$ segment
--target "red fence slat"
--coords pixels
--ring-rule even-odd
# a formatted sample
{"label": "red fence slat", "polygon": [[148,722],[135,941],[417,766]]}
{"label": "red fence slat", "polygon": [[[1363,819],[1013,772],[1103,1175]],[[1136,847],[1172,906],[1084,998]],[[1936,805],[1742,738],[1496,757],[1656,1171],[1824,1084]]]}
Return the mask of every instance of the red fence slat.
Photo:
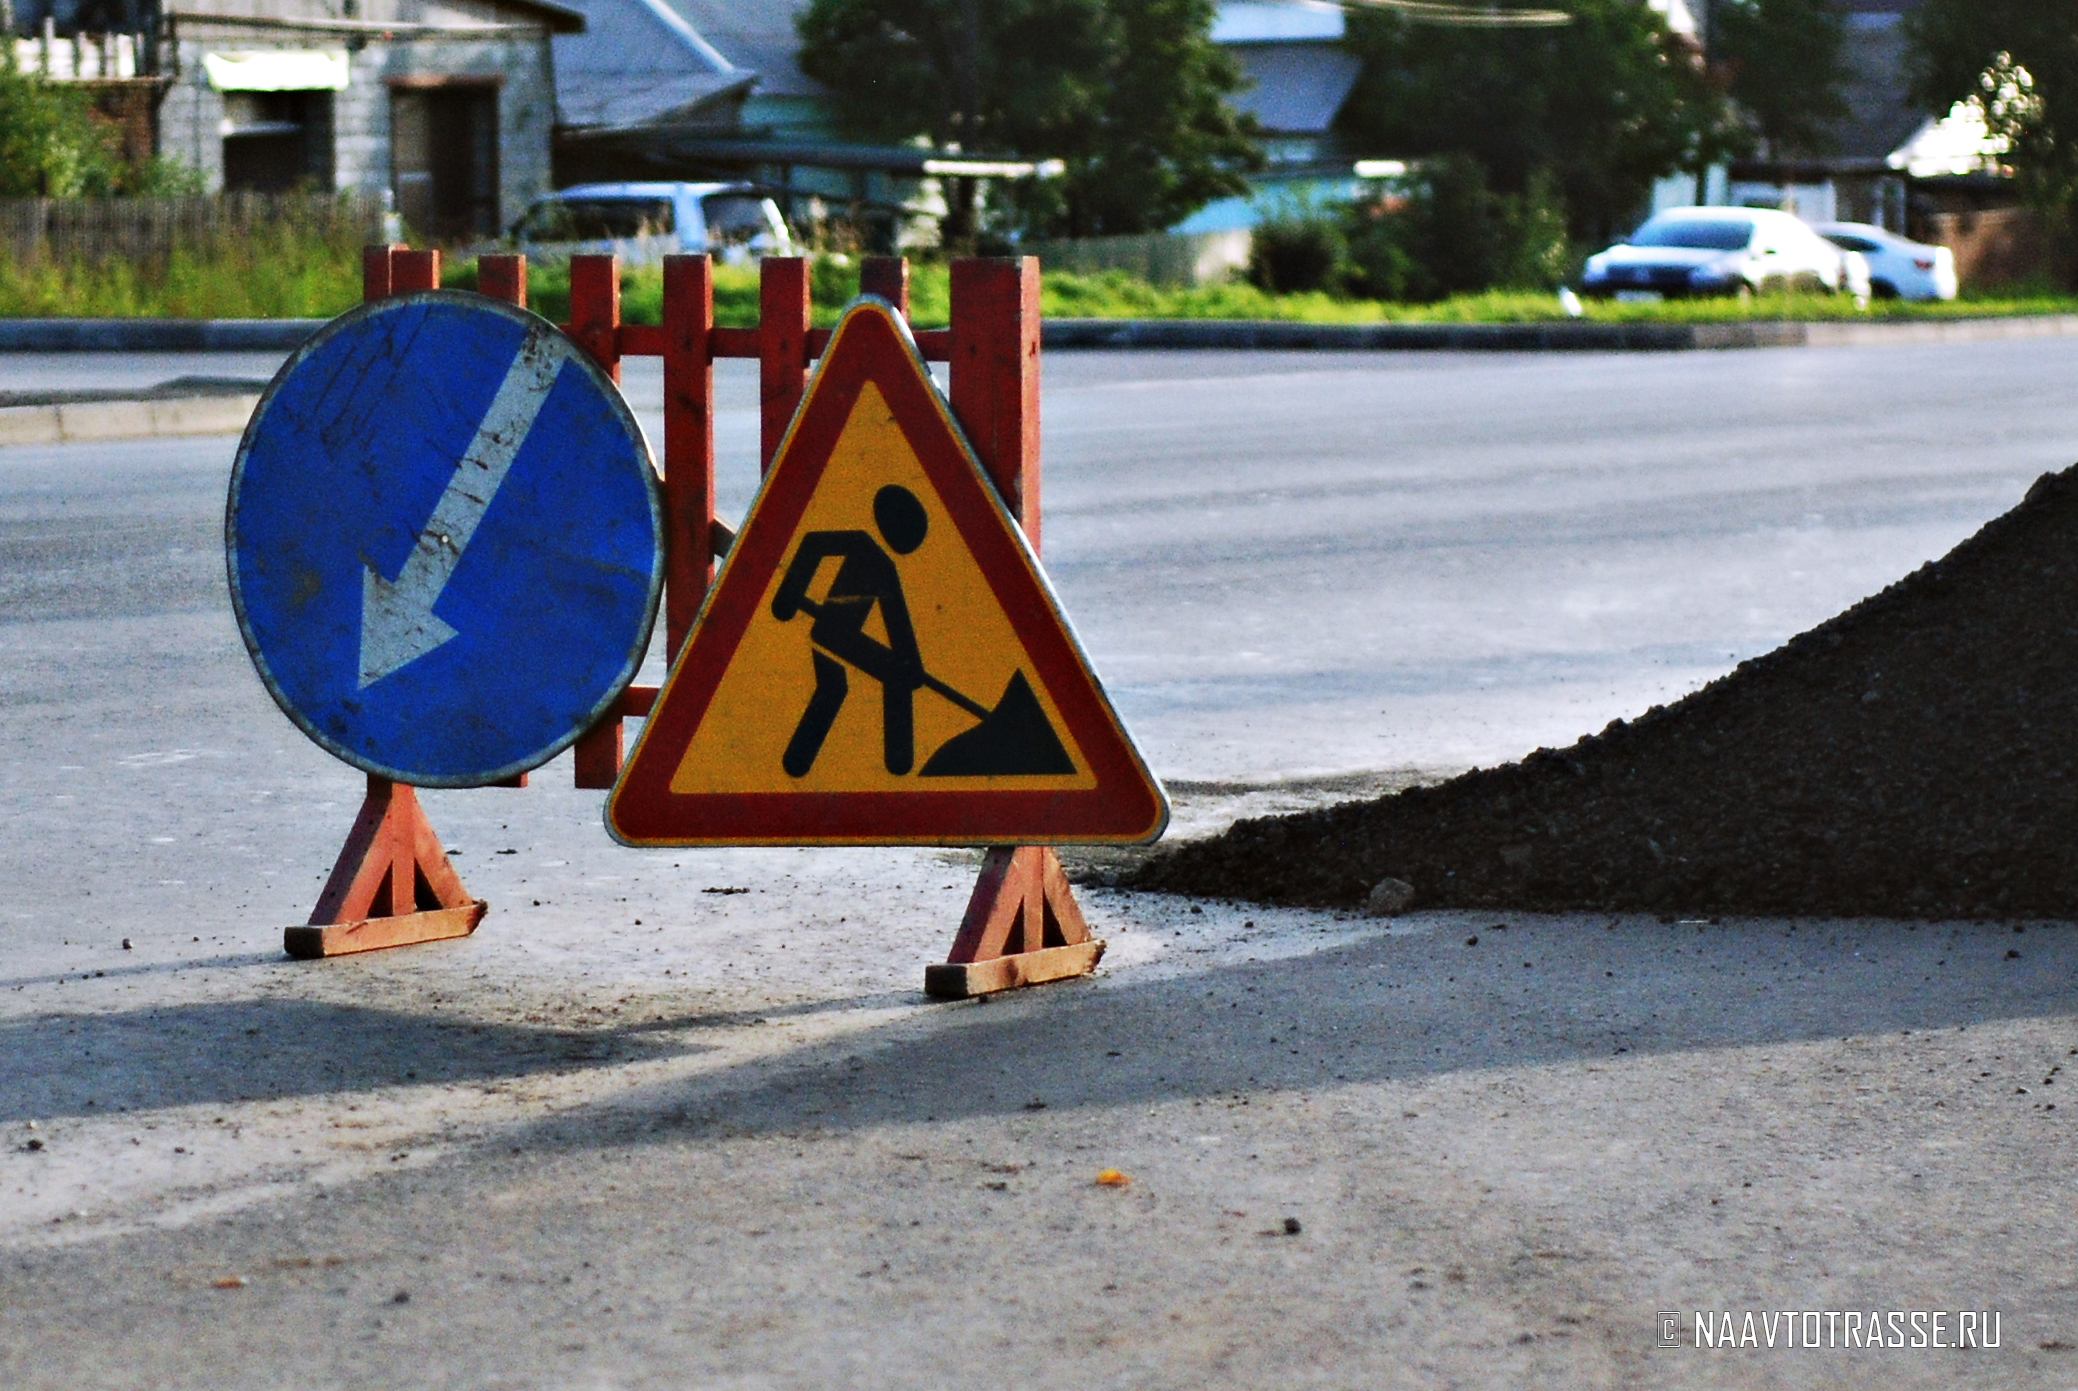
{"label": "red fence slat", "polygon": [[662,353],[664,360],[666,536],[666,648],[673,659],[681,649],[713,576],[712,522],[714,503],[714,386],[709,340],[713,327],[712,262],[704,256],[668,256],[664,266]]}
{"label": "red fence slat", "polygon": [[1037,258],[1024,257],[1013,260],[957,258],[951,266],[951,405],[966,434],[1036,553],[1040,547],[1039,425],[1039,275]]}
{"label": "red fence slat", "polygon": [[769,468],[806,387],[807,341],[811,308],[807,259],[768,257],[761,264],[760,296],[761,364],[761,470]]}

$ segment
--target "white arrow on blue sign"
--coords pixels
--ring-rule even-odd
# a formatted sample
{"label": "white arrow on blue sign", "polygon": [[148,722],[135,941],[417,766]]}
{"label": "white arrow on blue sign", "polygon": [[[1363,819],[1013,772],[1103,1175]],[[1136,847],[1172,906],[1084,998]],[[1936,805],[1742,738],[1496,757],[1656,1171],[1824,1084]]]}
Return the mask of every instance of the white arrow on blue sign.
{"label": "white arrow on blue sign", "polygon": [[479,296],[437,291],[377,302],[337,319],[288,361],[263,396],[234,462],[227,516],[228,567],[234,607],[257,670],[282,709],[322,747],[361,769],[419,786],[474,786],[503,780],[552,758],[612,708],[647,650],[662,580],[662,498],[641,430],[612,382],[545,319]]}

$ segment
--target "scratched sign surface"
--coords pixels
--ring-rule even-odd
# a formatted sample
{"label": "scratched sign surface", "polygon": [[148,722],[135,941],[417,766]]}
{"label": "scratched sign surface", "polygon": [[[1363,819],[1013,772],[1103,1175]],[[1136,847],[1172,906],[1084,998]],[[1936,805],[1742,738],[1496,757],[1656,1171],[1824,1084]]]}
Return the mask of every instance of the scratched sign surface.
{"label": "scratched sign surface", "polygon": [[648,644],[662,578],[661,497],[647,445],[616,387],[546,320],[472,294],[429,292],[373,303],[337,319],[288,361],[261,400],[234,462],[227,513],[228,576],[238,620],[259,674],[285,712],[320,746],[361,769],[420,786],[473,786],[502,780],[552,758],[599,718],[633,677]]}

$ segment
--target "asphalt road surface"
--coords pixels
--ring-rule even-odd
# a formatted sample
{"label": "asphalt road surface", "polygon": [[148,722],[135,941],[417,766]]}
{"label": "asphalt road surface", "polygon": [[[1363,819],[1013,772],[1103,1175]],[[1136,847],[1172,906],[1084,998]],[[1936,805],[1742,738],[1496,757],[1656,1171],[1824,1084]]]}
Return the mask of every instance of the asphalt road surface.
{"label": "asphalt road surface", "polygon": [[[2067,924],[1711,923],[1425,914],[1384,922],[1084,889],[1085,908],[1112,948],[1099,978],[976,1005],[923,1004],[921,967],[943,955],[973,877],[964,851],[622,851],[559,760],[525,789],[426,794],[429,811],[491,915],[473,940],[309,965],[280,957],[280,927],[303,919],[358,803],[359,778],[309,746],[268,701],[241,649],[222,586],[221,509],[230,439],[0,450],[0,873],[0,1381],[11,1387],[1628,1386],[2078,1385],[2067,1067],[2078,1067],[2078,947]],[[1630,356],[1057,354],[1045,368],[1047,565],[1116,702],[1178,800],[1177,833],[1518,755],[1677,695],[1933,558],[2078,454],[2077,343]],[[1753,1347],[1696,1348],[1695,1312],[1871,1311],[1997,1313],[1997,1349],[1865,1348]],[[0,388],[268,372],[271,359],[0,360]],[[723,511],[740,515],[753,485],[754,381],[732,371],[722,382]],[[657,378],[635,365],[627,389],[654,432]],[[1653,1347],[1660,1312],[1680,1314],[1683,1347]]]}

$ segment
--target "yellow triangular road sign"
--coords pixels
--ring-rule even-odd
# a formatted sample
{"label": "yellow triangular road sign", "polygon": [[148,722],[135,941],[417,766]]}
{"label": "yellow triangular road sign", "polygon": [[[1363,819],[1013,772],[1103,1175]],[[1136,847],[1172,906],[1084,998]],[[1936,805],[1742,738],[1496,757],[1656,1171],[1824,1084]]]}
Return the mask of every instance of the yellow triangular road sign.
{"label": "yellow triangular road sign", "polygon": [[1167,825],[1167,801],[1107,700],[1030,549],[967,445],[898,318],[881,302],[862,299],[841,320],[726,564],[607,804],[608,829],[629,845],[1146,842]]}

